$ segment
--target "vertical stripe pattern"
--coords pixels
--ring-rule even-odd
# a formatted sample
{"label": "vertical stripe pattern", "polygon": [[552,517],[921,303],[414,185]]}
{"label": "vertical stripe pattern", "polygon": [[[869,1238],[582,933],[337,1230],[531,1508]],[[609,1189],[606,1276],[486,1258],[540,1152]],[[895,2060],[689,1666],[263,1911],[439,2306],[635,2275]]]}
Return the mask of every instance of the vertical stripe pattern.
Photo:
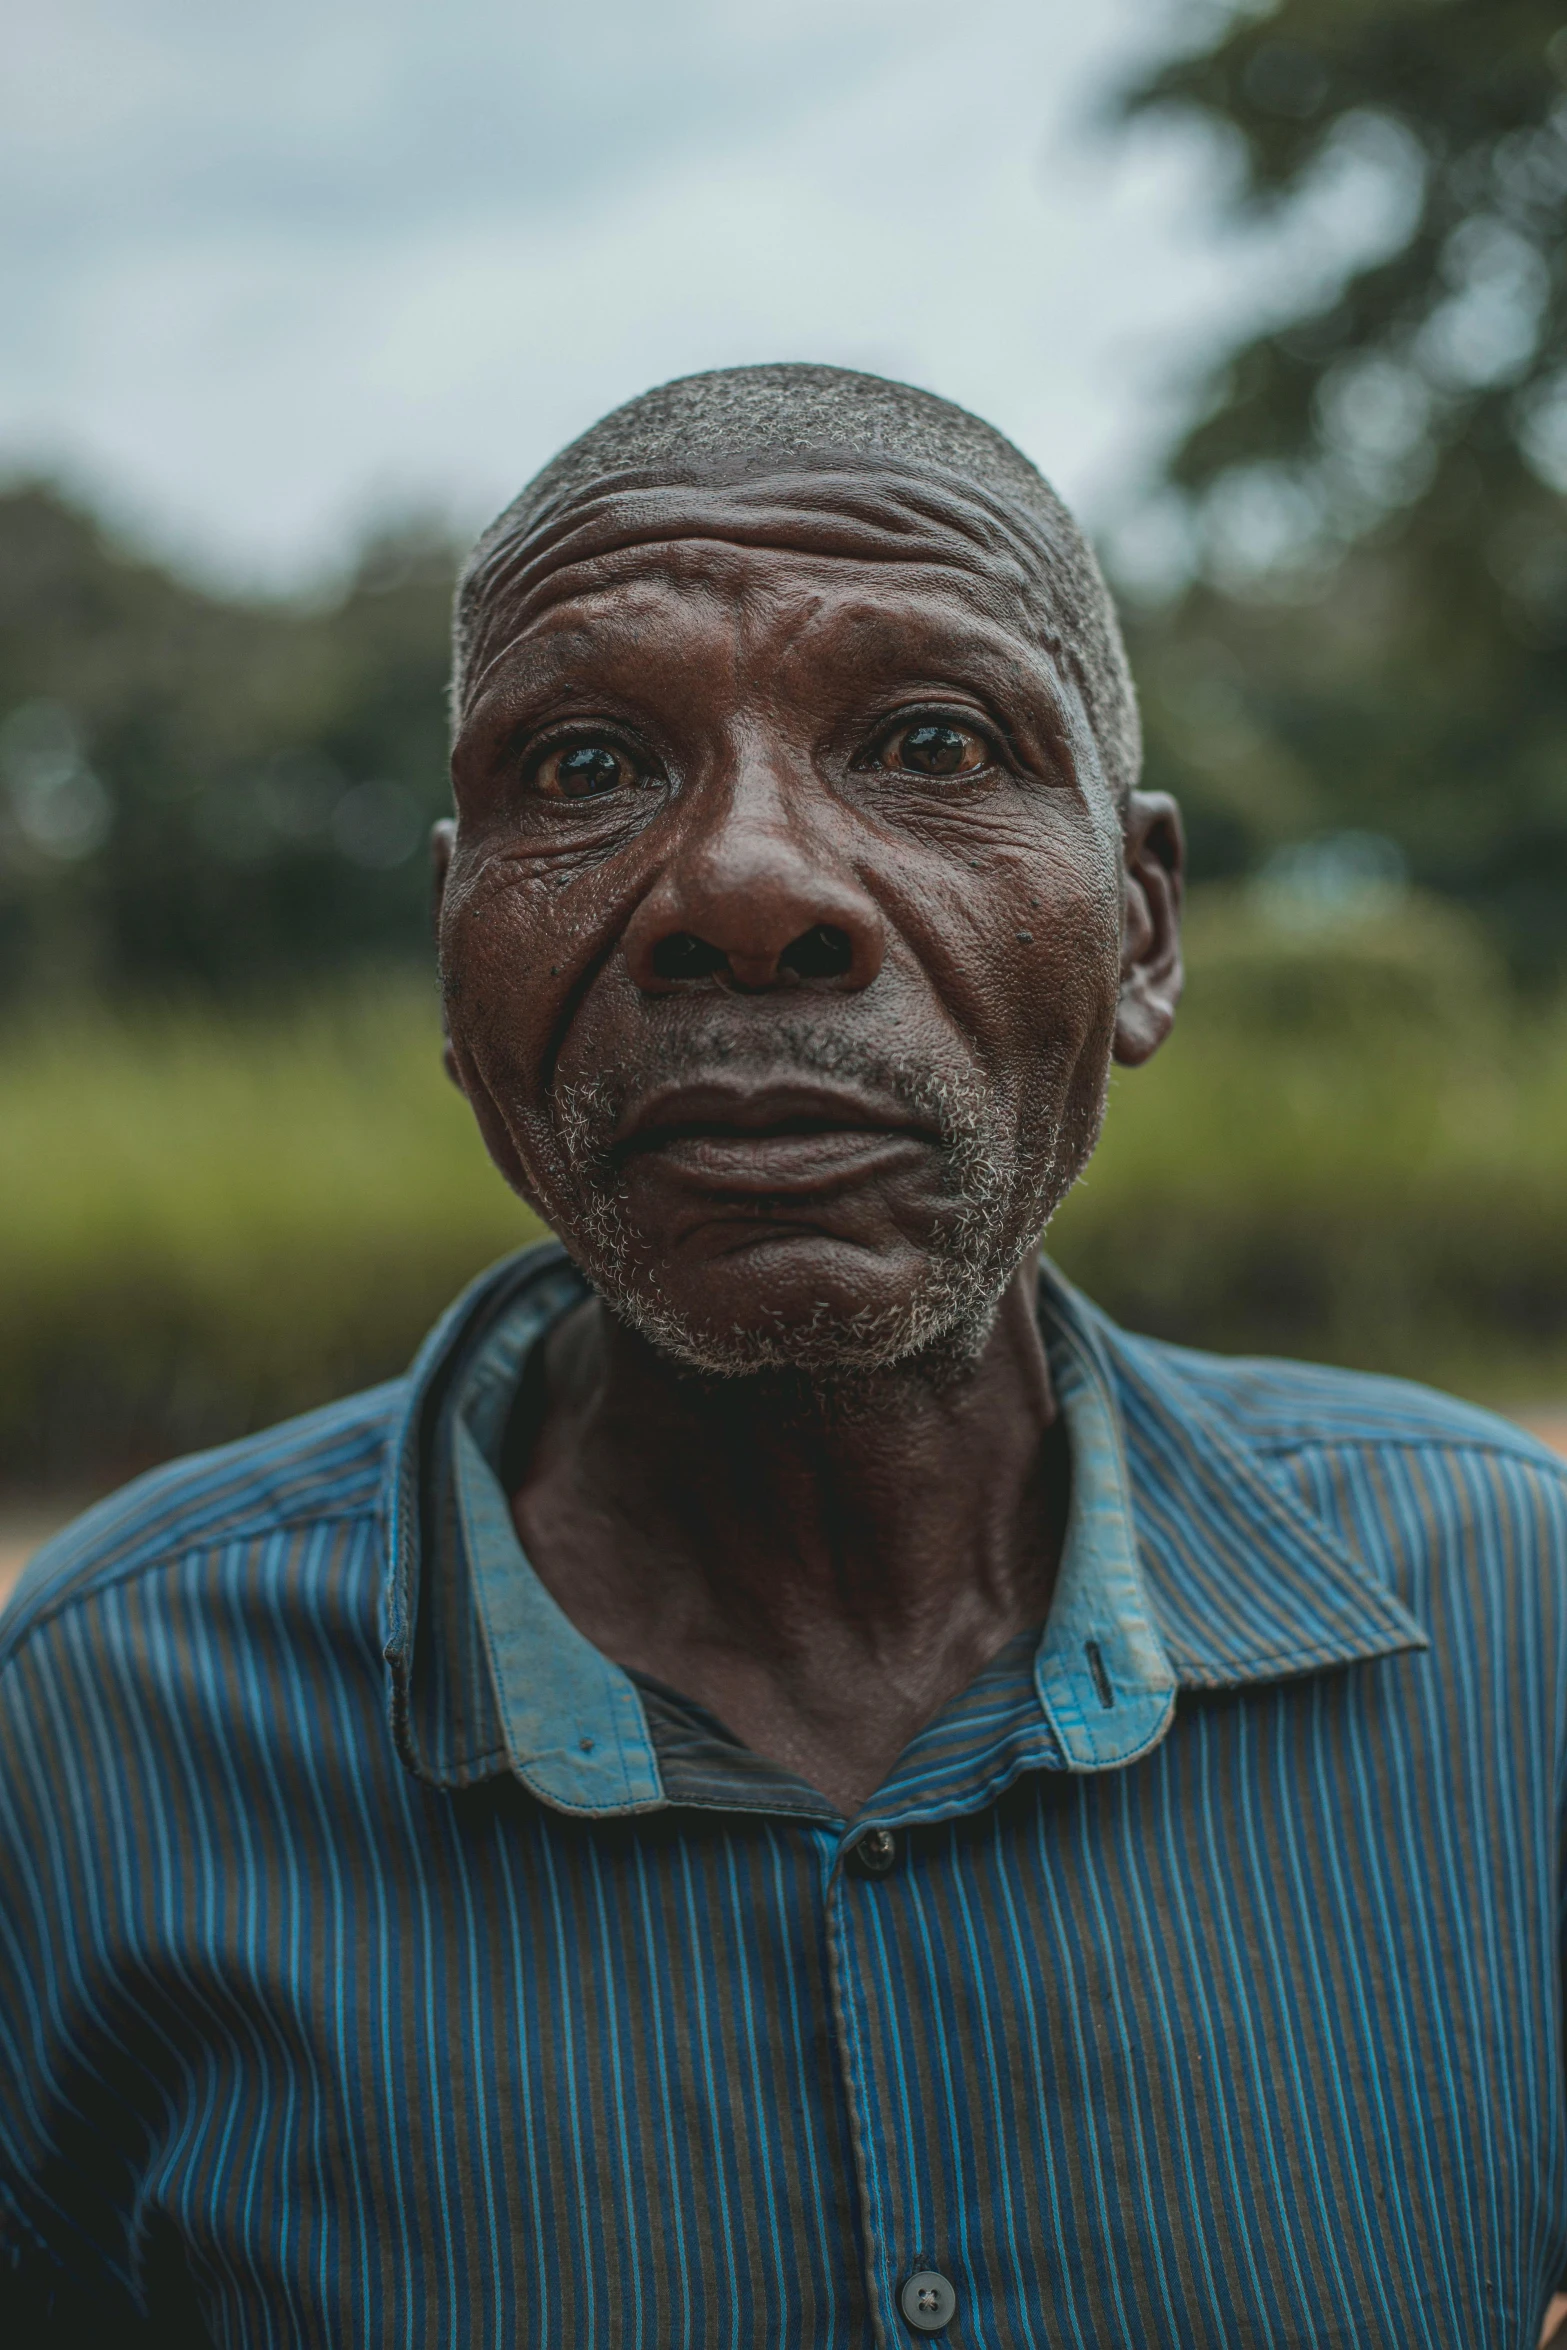
{"label": "vertical stripe pattern", "polygon": [[[553,1256],[499,1269],[445,1324],[410,1381],[141,1482],[52,1545],[0,1627],[0,2340],[207,2341],[226,2350],[592,2350],[910,2343],[898,2292],[913,2268],[939,2267],[958,2297],[946,2340],[967,2350],[1241,2349],[1526,2350],[1567,2263],[1560,1980],[1562,1773],[1567,1754],[1567,1505],[1560,1471],[1515,1431],[1422,1391],[1281,1365],[1223,1363],[1124,1337],[1051,1277],[1046,1300],[1113,1402],[1151,1612],[1181,1685],[1168,1734],[1122,1768],[1073,1768],[1040,1706],[1032,1640],[1014,1641],[914,1743],[855,1824],[672,1692],[639,1688],[663,1799],[620,1816],[569,1817],[518,1782],[455,1552],[440,1396]],[[872,1876],[852,1852],[866,1824],[891,1831],[893,1865]]]}

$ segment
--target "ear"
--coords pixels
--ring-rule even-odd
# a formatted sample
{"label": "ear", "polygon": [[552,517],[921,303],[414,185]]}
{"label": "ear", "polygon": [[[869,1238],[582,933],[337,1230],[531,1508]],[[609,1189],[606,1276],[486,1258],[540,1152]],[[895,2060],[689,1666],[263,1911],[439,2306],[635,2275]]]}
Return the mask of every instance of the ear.
{"label": "ear", "polygon": [[[456,825],[453,819],[440,819],[433,825],[430,838],[430,850],[432,883],[431,902],[432,927],[439,947],[442,910],[447,880],[456,839]],[[442,1060],[447,1076],[459,1090],[464,1090],[452,1046],[448,1009],[447,979],[443,968],[441,975],[440,1001],[441,1005]]]}
{"label": "ear", "polygon": [[1142,1065],[1158,1048],[1172,1027],[1183,984],[1179,924],[1184,890],[1185,843],[1178,805],[1167,794],[1132,792],[1123,817],[1123,911],[1120,991],[1113,1048],[1116,1061],[1129,1066]]}

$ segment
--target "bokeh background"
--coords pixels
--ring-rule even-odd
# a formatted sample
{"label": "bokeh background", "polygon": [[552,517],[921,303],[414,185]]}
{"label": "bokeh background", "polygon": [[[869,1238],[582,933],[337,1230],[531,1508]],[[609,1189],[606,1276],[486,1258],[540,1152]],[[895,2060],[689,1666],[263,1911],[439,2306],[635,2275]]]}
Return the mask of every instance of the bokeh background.
{"label": "bokeh background", "polygon": [[1120,590],[1145,703],[1151,779],[1185,802],[1196,872],[1189,1004],[1169,1052],[1116,1087],[1102,1153],[1055,1230],[1059,1259],[1123,1318],[1199,1344],[1302,1353],[1430,1378],[1527,1414],[1567,1405],[1567,43],[1561,0],[1097,0],[572,0],[282,0],[250,12],[157,0],[60,0],[11,18],[0,120],[5,366],[0,421],[0,1542],[139,1467],[396,1370],[463,1279],[528,1232],[437,1073],[422,840],[444,804],[445,604],[463,540],[562,442],[617,399],[690,368],[784,356],[901,374],[973,406],[1015,436],[1084,514]]}

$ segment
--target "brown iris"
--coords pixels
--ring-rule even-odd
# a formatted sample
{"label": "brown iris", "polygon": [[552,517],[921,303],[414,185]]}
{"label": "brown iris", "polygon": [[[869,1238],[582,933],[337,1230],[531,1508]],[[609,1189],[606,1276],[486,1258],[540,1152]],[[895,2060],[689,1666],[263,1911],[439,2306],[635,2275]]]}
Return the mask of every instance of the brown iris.
{"label": "brown iris", "polygon": [[549,751],[533,772],[533,787],[546,796],[573,799],[594,796],[631,784],[637,773],[627,755],[608,743],[566,745]]}
{"label": "brown iris", "polygon": [[969,774],[989,763],[991,753],[984,739],[969,730],[944,722],[923,721],[899,729],[886,743],[880,760],[884,767],[934,777],[951,777]]}

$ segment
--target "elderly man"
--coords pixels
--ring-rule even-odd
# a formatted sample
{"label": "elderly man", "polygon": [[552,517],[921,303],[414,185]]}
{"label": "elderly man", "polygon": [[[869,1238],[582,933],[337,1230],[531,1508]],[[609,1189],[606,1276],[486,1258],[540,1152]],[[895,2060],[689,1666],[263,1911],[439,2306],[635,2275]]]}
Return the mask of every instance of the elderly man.
{"label": "elderly man", "polygon": [[52,1546],[5,1620],[0,2165],[12,2343],[100,2321],[107,2341],[348,2346],[982,2345],[1520,2347],[1567,2266],[1558,1796],[1567,1757],[1567,1515],[1560,1472],[1519,1432],[1418,1389],[1284,1365],[1222,1362],[1124,1336],[1034,1256],[1034,1241],[1092,1153],[1111,1063],[1146,1060],[1175,1014],[1181,845],[1174,807],[1138,791],[1135,706],[1107,593],[1073,524],[1026,461],[986,425],[921,392],[827,369],[779,366],[693,378],[632,402],[557,458],[480,542],[459,594],[453,827],[438,842],[448,1062],[503,1173],[560,1237],[479,1280],[397,1385],[141,1481]]}

